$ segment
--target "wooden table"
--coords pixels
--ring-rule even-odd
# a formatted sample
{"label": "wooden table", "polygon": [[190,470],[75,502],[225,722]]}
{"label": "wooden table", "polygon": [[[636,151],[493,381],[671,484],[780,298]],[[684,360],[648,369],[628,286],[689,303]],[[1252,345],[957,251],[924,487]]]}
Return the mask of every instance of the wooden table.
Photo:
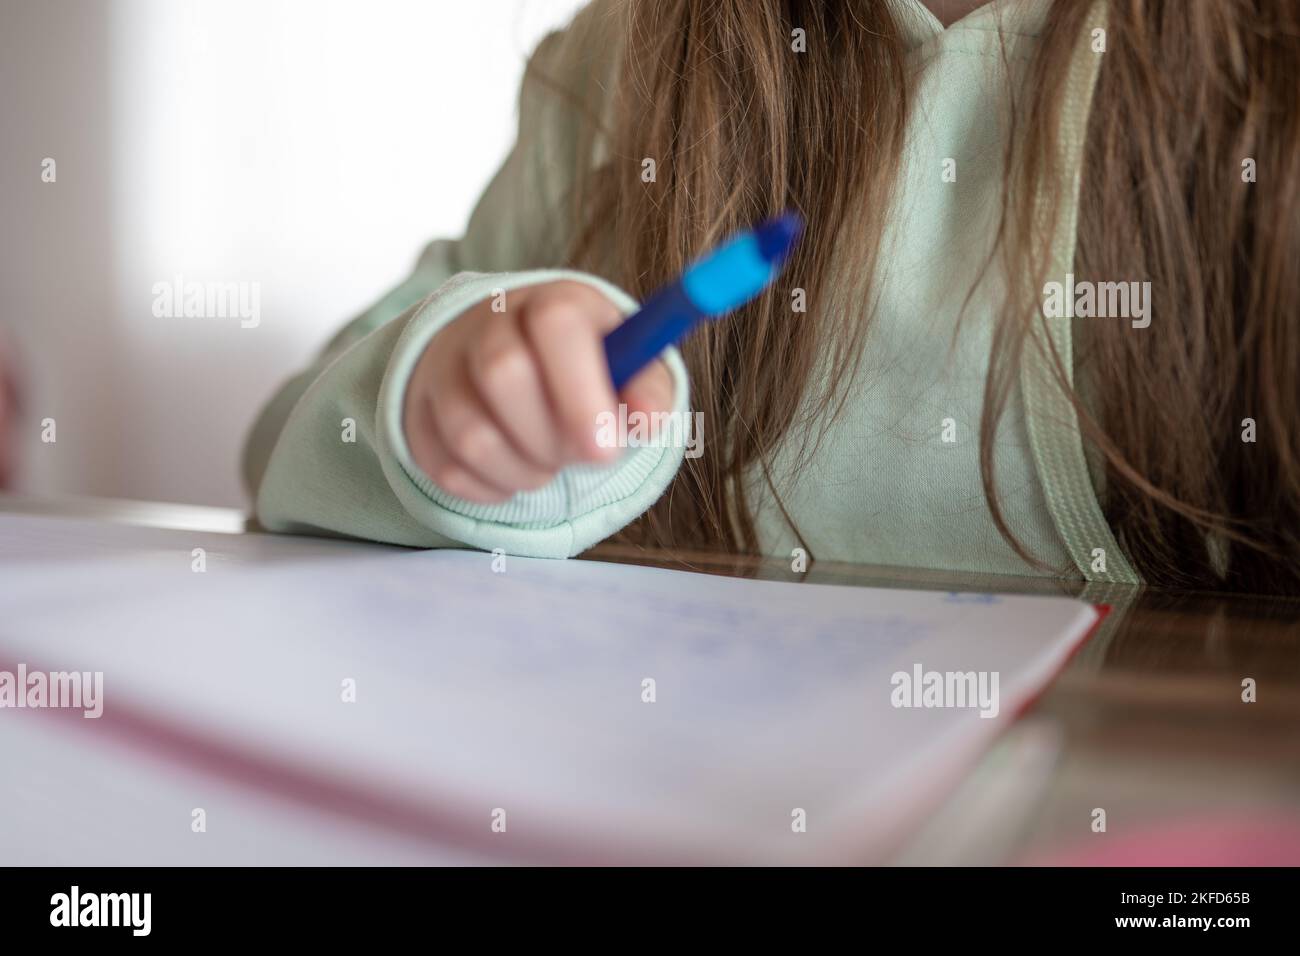
{"label": "wooden table", "polygon": [[[600,545],[583,557],[787,581],[951,591],[1075,594],[1113,608],[1100,629],[1039,701],[1009,731],[899,857],[898,863],[988,863],[1088,859],[1167,826],[1224,832],[1270,819],[1300,826],[1300,600],[1121,588],[1083,593],[1082,585],[1039,578],[968,574],[819,562],[798,574],[784,561],[698,553],[680,559],[623,546]],[[0,511],[82,517],[207,534],[259,534],[240,512],[228,509],[97,499],[44,499],[0,496]],[[1243,702],[1243,680],[1255,681],[1257,701]],[[1106,812],[1106,834],[1093,832],[1096,809]]]}

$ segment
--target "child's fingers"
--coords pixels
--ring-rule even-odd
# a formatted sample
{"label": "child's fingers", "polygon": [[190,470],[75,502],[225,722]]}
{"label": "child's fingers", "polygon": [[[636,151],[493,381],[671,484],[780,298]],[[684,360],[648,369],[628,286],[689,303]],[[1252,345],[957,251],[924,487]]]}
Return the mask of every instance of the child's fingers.
{"label": "child's fingers", "polygon": [[479,503],[498,503],[511,497],[509,492],[484,484],[462,466],[447,452],[438,436],[432,417],[432,409],[427,401],[413,403],[409,410],[406,425],[407,443],[413,459],[418,467],[442,490],[454,496]]}
{"label": "child's fingers", "polygon": [[479,320],[486,324],[472,351],[469,361],[470,376],[490,414],[522,454],[538,467],[552,473],[563,464],[554,417],[536,361],[512,314],[494,314]]}
{"label": "child's fingers", "polygon": [[589,461],[607,461],[617,456],[618,449],[602,447],[596,440],[600,413],[615,409],[615,400],[603,346],[603,330],[617,321],[617,310],[594,290],[588,290],[602,305],[544,298],[530,304],[522,321],[525,335],[538,359],[546,389],[558,419],[563,440],[573,457]]}
{"label": "child's fingers", "polygon": [[552,473],[533,464],[520,455],[492,418],[471,383],[466,363],[458,363],[445,370],[445,374],[433,386],[432,400],[434,428],[443,448],[455,462],[483,484],[509,494],[519,490],[532,490],[545,486]]}

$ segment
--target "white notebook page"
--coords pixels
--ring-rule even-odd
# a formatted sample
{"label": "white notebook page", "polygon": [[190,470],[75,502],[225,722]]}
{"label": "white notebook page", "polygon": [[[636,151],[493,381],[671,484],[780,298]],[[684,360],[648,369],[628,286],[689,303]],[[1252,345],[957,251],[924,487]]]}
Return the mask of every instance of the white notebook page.
{"label": "white notebook page", "polygon": [[[68,733],[124,735],[183,760],[196,755],[216,774],[234,772],[253,786],[279,787],[343,813],[355,811],[424,839],[443,839],[508,860],[608,862],[871,862],[884,858],[943,796],[970,762],[1062,666],[1096,621],[1096,609],[1068,598],[996,597],[754,581],[593,562],[533,560],[472,552],[318,549],[299,562],[219,563],[195,574],[185,533],[175,531],[174,550],[157,538],[145,556],[108,562],[102,552],[24,566],[0,559],[0,669],[103,671],[105,717],[64,721]],[[927,673],[997,675],[996,717],[980,706],[899,706],[898,674],[915,675]],[[0,529],[40,539],[43,519],[0,516]]]}

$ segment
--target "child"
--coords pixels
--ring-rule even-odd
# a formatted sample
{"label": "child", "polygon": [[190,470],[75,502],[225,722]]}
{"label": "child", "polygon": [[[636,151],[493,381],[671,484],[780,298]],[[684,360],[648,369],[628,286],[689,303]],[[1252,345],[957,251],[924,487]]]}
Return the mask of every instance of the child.
{"label": "child", "polygon": [[[261,414],[244,462],[262,524],[274,530],[341,534],[418,546],[470,546],[527,555],[568,557],[614,535],[630,542],[886,564],[1229,589],[1300,591],[1300,446],[1295,421],[1300,350],[1300,8],[1272,0],[1011,0],[933,3],[947,27],[919,0],[597,0],[532,56],[521,93],[519,141],[477,206],[463,239],[429,244],[410,278],[346,328]],[[644,297],[729,234],[785,209],[799,210],[808,228],[779,282],[757,302],[697,332],[615,396],[604,363],[601,338]],[[634,412],[700,413],[699,458],[668,442],[611,449],[595,427],[621,403]]]}

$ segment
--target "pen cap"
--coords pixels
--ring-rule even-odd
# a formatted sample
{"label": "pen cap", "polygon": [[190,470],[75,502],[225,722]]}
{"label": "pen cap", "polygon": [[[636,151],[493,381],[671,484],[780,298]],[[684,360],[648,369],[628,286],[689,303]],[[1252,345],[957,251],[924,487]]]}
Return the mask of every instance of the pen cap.
{"label": "pen cap", "polygon": [[802,224],[796,213],[785,213],[737,236],[688,268],[680,280],[687,296],[701,311],[709,315],[716,315],[730,311],[754,298],[770,283],[799,236]]}

